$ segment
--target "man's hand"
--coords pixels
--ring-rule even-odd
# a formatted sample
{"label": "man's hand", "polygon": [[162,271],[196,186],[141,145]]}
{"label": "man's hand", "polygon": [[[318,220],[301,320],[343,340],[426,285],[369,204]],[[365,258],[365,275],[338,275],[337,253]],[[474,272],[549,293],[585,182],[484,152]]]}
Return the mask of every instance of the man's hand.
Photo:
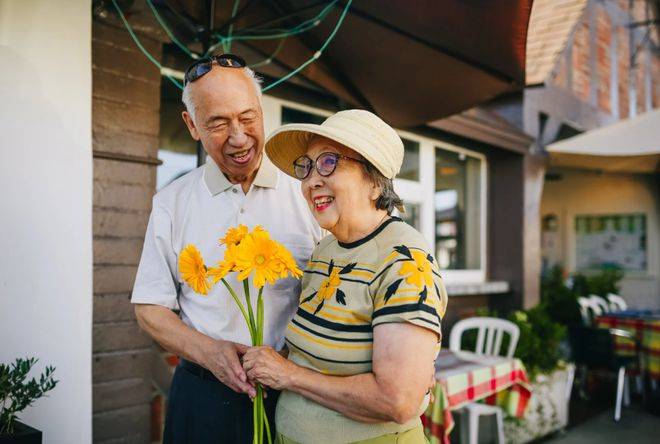
{"label": "man's hand", "polygon": [[223,383],[238,393],[245,393],[252,397],[256,396],[256,389],[248,381],[247,376],[240,362],[240,357],[246,353],[248,347],[244,345],[228,341],[217,340],[213,340],[207,353],[207,357],[203,365],[210,371]]}
{"label": "man's hand", "polygon": [[255,381],[263,385],[276,390],[282,390],[286,389],[297,367],[294,363],[288,360],[272,348],[267,346],[261,346],[259,347],[252,347],[247,350],[243,359],[243,367],[247,373],[251,381]]}
{"label": "man's hand", "polygon": [[248,381],[247,376],[241,365],[240,358],[248,350],[247,346],[231,342],[213,339],[184,324],[179,317],[166,307],[147,304],[136,304],[135,311],[140,327],[150,335],[167,350],[183,358],[199,364],[210,371],[222,382],[233,390],[239,393],[246,393],[252,397],[256,395],[256,390]]}

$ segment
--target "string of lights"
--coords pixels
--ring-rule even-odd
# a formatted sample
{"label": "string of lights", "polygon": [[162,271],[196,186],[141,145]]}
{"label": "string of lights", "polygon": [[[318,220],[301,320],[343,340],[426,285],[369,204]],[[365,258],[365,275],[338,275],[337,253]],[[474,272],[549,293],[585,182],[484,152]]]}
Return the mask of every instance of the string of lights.
{"label": "string of lights", "polygon": [[[224,52],[230,52],[231,50],[231,38],[233,30],[234,25],[235,24],[231,23],[228,30],[228,38],[227,47]],[[233,20],[236,14],[239,3],[240,0],[235,0],[234,3],[232,10],[231,19]]]}
{"label": "string of lights", "polygon": [[348,0],[333,30],[319,50],[309,59],[293,71],[262,89],[264,92],[269,90],[292,77],[304,69],[310,64],[320,57],[335,36],[340,27],[343,22],[353,0]]}
{"label": "string of lights", "polygon": [[[317,26],[328,16],[332,9],[338,2],[338,0],[334,0],[325,6],[321,12],[316,16],[303,22],[292,28],[288,29],[264,29],[262,30],[246,28],[238,32],[236,36],[224,36],[215,32],[214,36],[219,42],[211,46],[205,55],[212,54],[220,45],[226,50],[228,38],[230,47],[231,41],[242,40],[270,40],[284,38],[303,33]],[[244,32],[265,32],[266,35],[255,36],[249,35],[243,35]],[[267,63],[259,62],[262,65]]]}
{"label": "string of lights", "polygon": [[[150,54],[148,50],[144,47],[126,19],[122,11],[115,0],[111,0],[129,34],[136,45],[147,58],[156,66],[162,71],[163,67],[154,56]],[[178,80],[171,76],[166,74],[166,77],[176,86],[182,90],[183,86]]]}
{"label": "string of lights", "polygon": [[190,51],[190,49],[177,39],[173,32],[171,31],[154,6],[151,0],[146,0],[154,16],[160,25],[171,40],[171,41],[190,57],[193,59],[198,59],[199,55]]}
{"label": "string of lights", "polygon": [[249,68],[255,68],[266,65],[272,63],[272,62],[279,53],[283,46],[287,38],[285,37],[280,40],[280,42],[274,52],[267,58],[260,62],[255,63],[251,64],[248,65]]}
{"label": "string of lights", "polygon": [[[316,16],[288,29],[279,28],[271,29],[254,29],[246,28],[237,32],[233,35],[233,23],[229,28],[226,37],[218,33],[213,35],[219,42],[210,47],[204,56],[205,57],[214,52],[221,45],[226,53],[230,51],[232,41],[249,40],[269,40],[280,39],[278,46],[268,58],[248,66],[252,68],[267,65],[273,61],[282,48],[285,41],[288,37],[303,33],[317,26],[328,16],[339,0],[333,0],[320,11]],[[353,1],[348,0],[334,28],[320,48],[307,60],[291,72],[263,88],[266,91],[286,81],[300,72],[320,57],[335,36],[342,24]],[[142,44],[125,17],[116,0],[111,0],[127,31],[136,45],[145,56],[149,60],[163,72],[163,67],[158,61]],[[194,60],[201,57],[192,51],[177,38],[160,15],[150,0],[146,0],[157,21],[174,44]],[[184,86],[176,79],[167,73],[163,73],[170,81],[180,89]],[[235,0],[232,9],[232,18],[235,16],[240,0]],[[251,35],[261,33],[265,35]]]}

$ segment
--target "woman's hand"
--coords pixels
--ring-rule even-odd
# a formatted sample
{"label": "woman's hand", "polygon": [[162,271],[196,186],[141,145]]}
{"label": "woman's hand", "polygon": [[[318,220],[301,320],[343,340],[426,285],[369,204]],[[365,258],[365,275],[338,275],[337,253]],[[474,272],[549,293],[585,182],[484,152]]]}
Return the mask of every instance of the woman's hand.
{"label": "woman's hand", "polygon": [[282,390],[287,388],[290,384],[293,376],[298,368],[294,363],[288,360],[272,348],[267,346],[260,346],[258,347],[251,347],[243,356],[243,367],[250,381],[255,381],[263,385],[276,390]]}

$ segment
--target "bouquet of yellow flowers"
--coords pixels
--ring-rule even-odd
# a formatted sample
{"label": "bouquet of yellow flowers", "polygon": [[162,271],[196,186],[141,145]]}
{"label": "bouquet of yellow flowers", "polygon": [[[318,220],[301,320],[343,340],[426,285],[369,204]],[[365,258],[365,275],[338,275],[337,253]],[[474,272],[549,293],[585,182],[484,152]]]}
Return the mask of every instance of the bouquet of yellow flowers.
{"label": "bouquet of yellow flowers", "polygon": [[[278,280],[290,275],[298,279],[303,275],[290,252],[280,243],[270,238],[269,233],[260,226],[256,226],[251,233],[245,225],[229,229],[218,243],[225,246],[224,258],[213,267],[207,267],[198,249],[192,244],[187,245],[181,252],[179,258],[179,270],[184,281],[197,293],[207,295],[213,285],[222,282],[240,310],[246,322],[253,346],[263,345],[264,312],[262,294],[265,283],[273,284]],[[254,443],[263,443],[265,429],[268,442],[272,442],[270,430],[263,403],[263,388],[258,384],[253,406]],[[224,278],[231,272],[238,272],[237,279],[243,283],[245,306],[234,290]],[[249,279],[251,275],[254,287],[258,289],[255,316],[251,301]]]}

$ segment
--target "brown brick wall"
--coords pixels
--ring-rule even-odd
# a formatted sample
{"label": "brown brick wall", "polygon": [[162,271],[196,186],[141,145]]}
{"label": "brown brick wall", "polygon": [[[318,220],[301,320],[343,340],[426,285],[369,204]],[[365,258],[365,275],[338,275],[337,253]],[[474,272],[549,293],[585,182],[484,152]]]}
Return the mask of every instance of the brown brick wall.
{"label": "brown brick wall", "polygon": [[617,84],[618,95],[619,119],[626,119],[629,115],[629,91],[630,85],[629,78],[630,53],[629,44],[629,37],[627,29],[620,27],[616,29],[617,49],[617,55],[618,85]]}
{"label": "brown brick wall", "polygon": [[564,56],[558,58],[558,60],[556,68],[553,72],[552,83],[558,86],[565,88],[569,88],[568,81],[568,67],[567,58]]}
{"label": "brown brick wall", "polygon": [[636,86],[635,93],[636,91],[636,108],[637,114],[645,113],[646,109],[646,76],[647,54],[647,50],[642,49],[637,53],[636,59],[634,75]]}
{"label": "brown brick wall", "polygon": [[611,113],[611,62],[612,28],[611,19],[604,8],[598,7],[596,13],[596,31],[595,40],[596,62],[597,100],[598,107],[606,112]]}
{"label": "brown brick wall", "polygon": [[[94,20],[93,25],[92,58],[93,66],[93,97],[92,106],[94,162],[93,223],[94,278],[93,337],[93,442],[150,442],[150,403],[153,396],[150,369],[153,358],[152,341],[138,328],[129,299],[139,259],[154,190],[158,144],[160,93],[160,73],[136,47],[124,29]],[[160,58],[161,42],[141,34],[140,39],[150,52]],[[132,161],[107,159],[113,155],[136,156]]]}
{"label": "brown brick wall", "polygon": [[590,93],[590,79],[591,75],[590,62],[590,43],[589,24],[586,19],[578,25],[574,35],[572,49],[572,61],[571,65],[572,73],[572,89],[575,95],[584,101],[589,101]]}
{"label": "brown brick wall", "polygon": [[[602,112],[608,114],[618,112],[619,119],[624,119],[630,116],[630,94],[635,94],[637,114],[646,112],[647,76],[647,64],[650,63],[651,80],[651,100],[654,108],[660,106],[660,57],[654,52],[648,60],[648,48],[640,48],[636,57],[636,63],[632,71],[630,66],[631,48],[631,31],[626,25],[631,22],[646,20],[653,17],[652,10],[644,0],[636,0],[632,2],[625,0],[610,3],[591,0],[583,15],[575,26],[572,38],[568,42],[569,48],[565,48],[562,57],[558,57],[551,81],[555,85],[569,88],[575,96]],[[645,27],[641,26],[632,29],[638,45]],[[612,70],[616,70],[616,85],[612,85]],[[651,38],[657,46],[655,33]],[[617,100],[613,104],[613,93]],[[620,13],[629,14],[627,18]]]}

